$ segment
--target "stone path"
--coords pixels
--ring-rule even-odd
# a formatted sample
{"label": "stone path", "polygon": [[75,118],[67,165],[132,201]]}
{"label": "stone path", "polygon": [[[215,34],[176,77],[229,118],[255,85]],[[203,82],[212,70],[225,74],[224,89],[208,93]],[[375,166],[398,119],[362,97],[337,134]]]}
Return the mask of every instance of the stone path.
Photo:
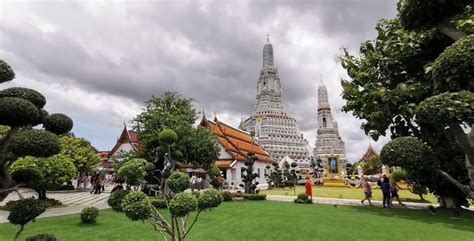
{"label": "stone path", "polygon": [[[48,192],[46,197],[58,200],[67,207],[56,208],[52,208],[48,209],[42,214],[38,218],[57,216],[76,213],[80,213],[83,208],[90,206],[94,206],[100,209],[109,208],[107,201],[110,194],[109,191],[112,187],[108,187],[104,193],[100,194],[90,194],[89,190],[81,191],[64,191]],[[18,200],[18,195],[15,193],[11,193],[4,201],[0,202],[0,206],[4,206],[6,202],[14,200]],[[35,196],[36,197],[36,192],[28,189],[22,189],[21,192],[24,198]],[[0,210],[0,223],[8,222],[7,218],[9,212]]]}

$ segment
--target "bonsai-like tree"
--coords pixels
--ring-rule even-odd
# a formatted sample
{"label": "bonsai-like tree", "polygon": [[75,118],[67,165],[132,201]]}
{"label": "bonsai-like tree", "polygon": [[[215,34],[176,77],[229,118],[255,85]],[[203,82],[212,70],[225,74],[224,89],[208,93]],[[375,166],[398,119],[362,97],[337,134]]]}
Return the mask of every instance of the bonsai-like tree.
{"label": "bonsai-like tree", "polygon": [[59,138],[61,147],[61,151],[60,153],[70,157],[73,161],[78,173],[86,173],[90,172],[95,165],[100,162],[100,158],[97,154],[98,151],[90,144],[90,142],[83,138],[78,138],[71,135],[64,135]]}
{"label": "bonsai-like tree", "polygon": [[[171,217],[169,220],[164,218],[160,210],[155,208],[145,193],[138,191],[132,191],[124,197],[122,201],[114,200],[115,203],[120,202],[122,207],[121,209],[130,219],[135,221],[139,220],[146,221],[152,225],[156,231],[160,232],[165,240],[169,238],[174,241],[177,240],[185,240],[190,231],[193,227],[201,213],[205,211],[219,206],[223,200],[220,192],[214,189],[209,189],[202,192],[197,198],[192,194],[188,192],[184,192],[189,186],[190,179],[188,175],[175,170],[177,161],[173,159],[171,153],[171,146],[178,141],[178,137],[174,131],[170,129],[165,129],[159,135],[159,140],[161,144],[167,147],[168,151],[165,155],[165,164],[163,169],[159,170],[156,178],[160,178],[160,189],[161,195],[165,202]],[[188,221],[194,211],[198,211],[190,223]],[[120,198],[115,195],[115,199]]]}
{"label": "bonsai-like tree", "polygon": [[256,188],[259,183],[254,181],[258,176],[258,174],[253,172],[254,170],[253,166],[254,164],[258,159],[254,152],[250,151],[247,153],[247,157],[245,161],[245,167],[241,167],[242,176],[242,180],[245,193],[255,193]]}
{"label": "bonsai-like tree", "polygon": [[[30,89],[17,87],[0,90],[0,125],[7,126],[8,130],[0,139],[0,201],[4,200],[11,191],[18,191],[18,187],[22,185],[21,183],[15,183],[8,170],[19,157],[31,156],[40,157],[48,157],[59,153],[61,149],[57,135],[65,134],[72,129],[73,123],[71,119],[63,114],[53,114],[49,115],[43,108],[46,103],[45,97],[37,91]],[[0,59],[0,84],[14,79],[15,75],[11,67],[4,61]],[[45,129],[31,129],[35,126],[42,124]]]}
{"label": "bonsai-like tree", "polygon": [[38,199],[45,200],[46,198],[46,190],[60,186],[64,183],[73,179],[77,172],[72,159],[62,154],[58,154],[53,156],[45,158],[28,156],[19,159],[14,162],[10,168],[10,171],[14,180],[19,183],[23,183],[27,187],[34,189],[38,194]]}

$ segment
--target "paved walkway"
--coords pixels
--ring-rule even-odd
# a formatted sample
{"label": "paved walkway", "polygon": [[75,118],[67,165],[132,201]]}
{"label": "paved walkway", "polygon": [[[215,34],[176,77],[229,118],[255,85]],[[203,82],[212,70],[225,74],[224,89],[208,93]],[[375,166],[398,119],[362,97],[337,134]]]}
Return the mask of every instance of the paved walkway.
{"label": "paved walkway", "polygon": [[[80,213],[83,208],[90,206],[94,206],[100,209],[110,208],[108,207],[107,200],[110,194],[110,189],[113,187],[108,187],[104,193],[100,194],[90,194],[89,190],[79,191],[55,191],[47,192],[47,197],[58,200],[67,207],[56,208],[52,208],[48,209],[42,214],[38,218],[57,216],[69,214]],[[21,189],[21,192],[24,198],[37,196],[36,192],[29,189]],[[0,202],[0,206],[5,205],[8,201],[17,200],[19,199],[17,193],[11,193],[4,201]],[[0,223],[8,222],[7,218],[9,212],[0,210]]]}

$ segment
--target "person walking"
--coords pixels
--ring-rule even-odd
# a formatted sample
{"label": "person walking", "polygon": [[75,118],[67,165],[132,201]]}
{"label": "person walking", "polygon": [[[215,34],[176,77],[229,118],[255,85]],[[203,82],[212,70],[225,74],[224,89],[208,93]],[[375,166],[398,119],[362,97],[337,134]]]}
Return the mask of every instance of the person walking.
{"label": "person walking", "polygon": [[390,205],[393,206],[393,200],[396,198],[399,204],[400,205],[404,207],[406,206],[406,205],[402,203],[399,197],[398,192],[398,187],[393,177],[391,177],[390,180],[390,192],[391,196],[390,201]]}
{"label": "person walking", "polygon": [[305,193],[311,200],[313,195],[312,188],[312,184],[311,179],[308,175],[305,186]]}
{"label": "person walking", "polygon": [[193,174],[191,178],[191,191],[194,192],[194,189],[197,188],[197,182],[196,175]]}
{"label": "person walking", "polygon": [[97,194],[101,194],[102,190],[102,188],[104,180],[103,176],[99,174],[96,179],[95,192],[93,193]]}
{"label": "person walking", "polygon": [[198,191],[199,191],[204,188],[202,186],[203,184],[203,180],[200,176],[198,177],[196,182]]}
{"label": "person walking", "polygon": [[366,200],[368,201],[370,206],[373,206],[372,202],[371,204],[372,193],[371,186],[369,182],[367,177],[364,177],[364,179],[361,185],[364,191],[365,198],[362,200],[361,201],[362,205],[364,205],[364,203]]}
{"label": "person walking", "polygon": [[383,175],[382,180],[378,180],[378,184],[380,187],[382,191],[383,197],[383,207],[386,208],[391,208],[390,201],[390,185],[388,177],[385,175]]}

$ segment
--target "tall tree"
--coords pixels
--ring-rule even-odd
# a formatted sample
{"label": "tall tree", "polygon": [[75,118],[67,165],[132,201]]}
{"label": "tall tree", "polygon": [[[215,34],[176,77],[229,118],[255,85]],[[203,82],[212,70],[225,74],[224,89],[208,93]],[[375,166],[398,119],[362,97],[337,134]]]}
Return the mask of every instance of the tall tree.
{"label": "tall tree", "polygon": [[382,20],[377,26],[378,35],[375,40],[362,43],[359,56],[351,55],[346,49],[340,60],[352,80],[342,80],[343,98],[348,101],[342,110],[352,111],[353,115],[365,121],[362,126],[365,132],[376,140],[389,129],[393,138],[404,136],[415,136],[431,147],[434,153],[433,158],[423,159],[424,165],[432,168],[429,173],[413,167],[410,171],[419,174],[414,176],[423,180],[430,190],[441,196],[467,197],[472,194],[468,189],[474,190],[474,183],[471,177],[471,188],[465,188],[469,181],[469,170],[474,158],[469,158],[472,148],[460,126],[473,124],[472,119],[473,104],[472,99],[474,59],[473,37],[474,25],[465,17],[473,14],[469,1],[459,0],[447,1],[403,0],[398,3],[399,16],[392,20]]}
{"label": "tall tree", "polygon": [[[45,97],[37,91],[30,89],[18,87],[6,88],[0,91],[0,125],[9,126],[8,130],[0,139],[0,201],[4,200],[9,193],[13,191],[18,190],[8,170],[11,165],[20,157],[28,156],[47,157],[60,153],[60,144],[57,135],[63,134],[68,132],[72,129],[73,123],[71,119],[65,115],[61,114],[53,114],[49,115],[43,108],[46,103]],[[15,74],[11,67],[4,61],[0,59],[0,83],[8,82],[14,79]],[[42,124],[45,130],[36,129],[32,129],[32,127]]]}
{"label": "tall tree", "polygon": [[78,172],[84,173],[86,172],[90,172],[95,165],[101,160],[98,155],[98,151],[95,148],[91,146],[90,142],[83,138],[77,138],[70,135],[65,135],[60,137],[61,152],[60,153],[65,155],[72,159],[75,166]]}
{"label": "tall tree", "polygon": [[177,142],[173,143],[171,156],[179,161],[186,161],[196,166],[210,167],[219,154],[219,150],[217,141],[210,131],[203,128],[192,128],[198,115],[192,103],[193,99],[185,98],[176,93],[170,92],[165,92],[161,97],[152,97],[147,103],[146,109],[133,120],[133,128],[137,130],[140,143],[143,147],[145,159],[158,161],[158,167],[161,168],[164,161],[163,154],[168,152],[168,147],[164,148],[166,145],[160,142],[159,135],[164,129],[170,129],[175,130],[178,137]]}

